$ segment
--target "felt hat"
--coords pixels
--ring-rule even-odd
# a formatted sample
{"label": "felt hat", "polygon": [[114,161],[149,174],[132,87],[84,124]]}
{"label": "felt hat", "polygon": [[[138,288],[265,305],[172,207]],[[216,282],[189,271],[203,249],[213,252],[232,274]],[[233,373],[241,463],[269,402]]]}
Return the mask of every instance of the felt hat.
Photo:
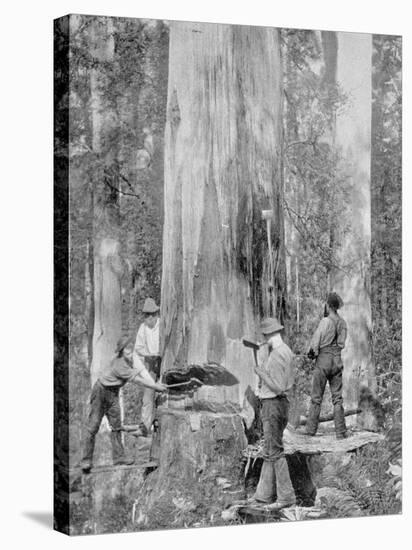
{"label": "felt hat", "polygon": [[119,354],[132,342],[130,338],[127,336],[123,336],[121,337],[120,337],[116,345],[115,353],[118,355]]}
{"label": "felt hat", "polygon": [[147,298],[145,301],[142,311],[144,313],[154,313],[158,312],[160,308],[156,305],[155,301],[151,298]]}
{"label": "felt hat", "polygon": [[336,310],[340,308],[344,305],[343,301],[339,295],[335,292],[330,292],[327,297],[327,299],[326,303],[331,307]]}
{"label": "felt hat", "polygon": [[279,322],[276,318],[265,318],[261,323],[260,327],[262,334],[266,335],[269,334],[280,331],[284,328]]}

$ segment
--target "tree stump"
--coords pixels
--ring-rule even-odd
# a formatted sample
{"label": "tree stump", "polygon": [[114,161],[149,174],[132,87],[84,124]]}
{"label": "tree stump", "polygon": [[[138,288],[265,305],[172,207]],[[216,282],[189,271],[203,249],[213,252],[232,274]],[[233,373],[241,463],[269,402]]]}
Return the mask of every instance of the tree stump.
{"label": "tree stump", "polygon": [[159,411],[159,468],[148,476],[144,489],[137,502],[136,527],[143,529],[186,526],[198,523],[200,519],[208,523],[235,499],[244,498],[245,494],[242,461],[242,454],[247,444],[241,417],[237,414],[182,410],[167,408]]}
{"label": "tree stump", "polygon": [[[286,428],[283,438],[285,453],[287,460],[291,479],[294,489],[298,506],[311,507],[315,505],[317,490],[312,478],[312,468],[311,461],[313,457],[317,455],[352,452],[366,445],[379,442],[385,437],[381,434],[365,431],[358,431],[350,432],[350,437],[342,440],[337,440],[333,432],[320,433],[316,436],[309,436]],[[246,474],[256,483],[259,476],[262,460],[262,441],[248,446],[242,455],[247,459]],[[251,471],[248,469],[252,465]]]}

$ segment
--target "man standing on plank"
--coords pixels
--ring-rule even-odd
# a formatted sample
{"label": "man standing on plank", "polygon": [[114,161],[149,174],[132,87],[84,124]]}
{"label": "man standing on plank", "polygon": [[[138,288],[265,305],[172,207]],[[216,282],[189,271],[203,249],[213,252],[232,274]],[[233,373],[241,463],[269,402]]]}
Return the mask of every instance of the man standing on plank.
{"label": "man standing on plank", "polygon": [[283,341],[281,335],[282,325],[274,318],[268,318],[261,322],[261,331],[269,347],[269,357],[263,367],[255,366],[255,371],[259,378],[259,389],[258,394],[262,402],[261,417],[263,426],[264,442],[263,464],[258,485],[253,500],[260,502],[272,503],[274,496],[275,483],[277,499],[271,506],[278,509],[294,505],[297,501],[291,481],[283,446],[283,433],[288,422],[289,402],[294,382],[294,354]]}
{"label": "man standing on plank", "polygon": [[[146,298],[142,311],[144,319],[138,330],[135,343],[133,358],[134,366],[138,368],[145,366],[153,380],[157,381],[160,375],[160,370],[161,358],[159,354],[159,307],[152,298]],[[146,387],[143,393],[142,412],[142,421],[146,428],[147,432],[150,432],[154,419],[155,393],[153,389]]]}
{"label": "man standing on plank", "polygon": [[133,464],[134,460],[126,457],[124,451],[121,429],[122,428],[120,411],[119,394],[120,388],[128,382],[134,382],[154,391],[164,392],[166,388],[163,384],[155,383],[143,364],[134,369],[132,365],[133,347],[132,343],[128,337],[122,337],[118,341],[114,356],[107,371],[102,374],[95,383],[92,389],[90,401],[90,410],[83,447],[83,455],[81,463],[82,470],[87,474],[92,467],[95,438],[102,420],[106,416],[111,428],[111,438],[113,461],[114,465],[126,465]]}
{"label": "man standing on plank", "polygon": [[308,355],[311,358],[316,358],[316,364],[313,376],[311,402],[305,431],[306,435],[312,436],[316,434],[324,391],[326,386],[326,382],[329,382],[332,398],[336,438],[342,439],[347,437],[342,395],[342,379],[343,365],[340,352],[344,348],[347,335],[347,326],[345,320],[337,314],[339,308],[343,306],[343,301],[337,293],[331,292],[327,298],[325,313],[327,316],[321,320],[312,338]]}

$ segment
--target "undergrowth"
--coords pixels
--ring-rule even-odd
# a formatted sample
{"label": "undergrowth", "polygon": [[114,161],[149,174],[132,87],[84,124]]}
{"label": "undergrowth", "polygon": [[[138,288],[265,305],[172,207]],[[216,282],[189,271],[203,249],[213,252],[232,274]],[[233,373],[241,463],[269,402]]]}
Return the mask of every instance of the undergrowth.
{"label": "undergrowth", "polygon": [[[380,515],[399,514],[402,509],[402,468],[401,445],[401,432],[400,427],[396,426],[387,433],[384,441],[363,447],[351,455],[330,457],[320,476],[319,485],[339,489],[342,493],[341,498],[334,498],[324,501],[329,517],[347,517],[355,515]],[[360,509],[363,514],[358,514]]]}

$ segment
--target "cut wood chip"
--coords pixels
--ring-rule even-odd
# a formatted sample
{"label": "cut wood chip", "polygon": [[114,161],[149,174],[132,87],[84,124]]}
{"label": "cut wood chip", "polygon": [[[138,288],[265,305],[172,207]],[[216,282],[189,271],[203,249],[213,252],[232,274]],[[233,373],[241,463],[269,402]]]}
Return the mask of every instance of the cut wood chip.
{"label": "cut wood chip", "polygon": [[[180,369],[169,369],[163,376],[163,382],[168,385],[180,384],[186,382],[190,383],[191,380],[196,380],[204,385],[217,386],[231,386],[237,384],[239,381],[233,374],[220,364],[214,363],[206,363],[201,365],[193,364],[187,366]],[[188,391],[183,385],[180,390],[181,391]],[[178,386],[173,389],[178,392],[179,390]]]}

